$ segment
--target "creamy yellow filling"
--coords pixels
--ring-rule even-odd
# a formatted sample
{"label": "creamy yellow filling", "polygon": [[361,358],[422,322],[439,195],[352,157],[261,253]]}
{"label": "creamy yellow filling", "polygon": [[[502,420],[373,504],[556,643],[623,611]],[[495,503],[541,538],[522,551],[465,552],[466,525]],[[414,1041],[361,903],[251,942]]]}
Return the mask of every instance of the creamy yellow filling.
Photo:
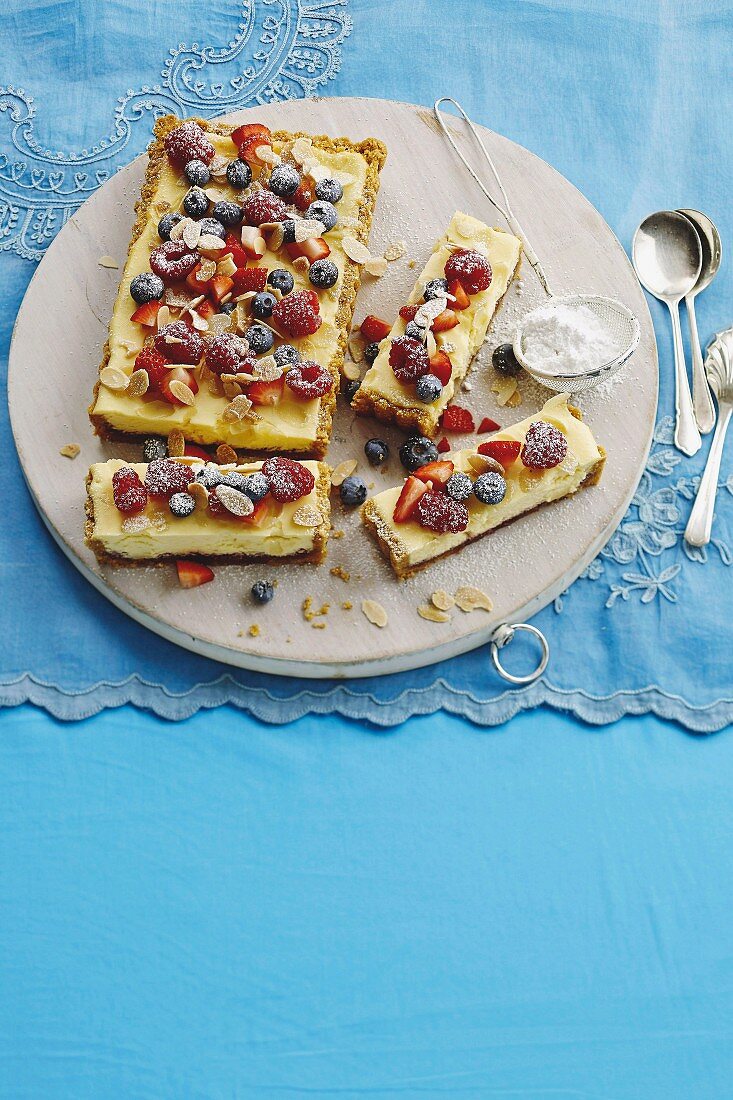
{"label": "creamy yellow filling", "polygon": [[483,342],[490,322],[515,272],[521,254],[521,242],[511,234],[494,229],[466,214],[457,211],[451,220],[445,235],[438,241],[410,296],[408,305],[422,301],[424,285],[431,279],[443,277],[445,264],[451,253],[449,241],[464,248],[477,248],[488,257],[493,273],[491,284],[487,290],[470,296],[470,305],[457,313],[460,322],[456,327],[434,335],[437,347],[445,349],[452,363],[452,374],[439,399],[431,405],[424,405],[417,400],[414,385],[405,386],[397,380],[389,363],[389,353],[392,340],[404,334],[406,322],[398,316],[376,359],[362,381],[361,392],[401,409],[418,409],[431,420],[434,430],[443,411],[453,398],[457,387],[466,375],[471,361]]}
{"label": "creamy yellow filling", "polygon": [[[202,443],[225,441],[243,449],[276,448],[283,450],[306,450],[317,437],[321,400],[303,402],[286,390],[278,406],[258,408],[262,421],[230,423],[220,419],[229,399],[210,393],[206,382],[199,389],[194,406],[175,406],[148,396],[137,398],[100,386],[93,412],[115,429],[127,433],[165,434],[177,427],[190,439]],[[354,151],[330,152],[313,148],[314,159],[340,181],[345,192],[338,205],[340,222],[327,236],[332,259],[341,274],[332,292],[319,292],[322,325],[315,335],[295,342],[303,357],[328,365],[335,353],[340,333],[335,324],[346,258],[340,242],[355,229],[347,222],[358,217],[367,170],[366,158]],[[128,291],[133,276],[149,269],[149,253],[160,244],[156,226],[165,209],[178,210],[189,186],[184,176],[164,161],[155,197],[149,209],[146,227],[132,249],[126,263],[110,326],[110,365],[131,374],[147,330],[129,319],[136,307]],[[284,250],[276,253],[268,250],[257,263],[270,269],[278,267],[290,270],[295,279],[296,289],[312,288],[307,277],[295,271]],[[207,134],[218,154],[234,159],[237,152],[230,138],[211,133]],[[206,190],[214,189],[224,199],[241,200],[241,196],[224,181],[211,181]]]}
{"label": "creamy yellow filling", "polygon": [[[470,517],[468,528],[464,532],[439,534],[421,527],[417,522],[395,523],[393,513],[402,485],[392,488],[377,495],[371,502],[409,564],[415,565],[425,562],[467,542],[545,503],[557,500],[575,492],[601,458],[601,454],[589,428],[572,414],[568,407],[569,394],[557,394],[551,398],[539,412],[512,426],[501,430],[490,438],[523,442],[528,428],[534,421],[543,420],[552,424],[562,432],[568,442],[568,455],[560,465],[544,471],[529,472],[519,458],[509,466],[506,472],[507,491],[503,500],[497,505],[485,505],[473,498],[468,504]],[[469,456],[477,454],[475,449],[466,449],[441,456],[454,462],[456,468],[476,477],[477,473],[469,464]]]}
{"label": "creamy yellow filling", "polygon": [[[120,459],[92,465],[89,492],[94,505],[94,520],[92,538],[99,541],[107,553],[135,560],[151,560],[166,555],[180,556],[197,555],[212,557],[231,555],[262,555],[282,557],[312,550],[314,546],[314,529],[300,526],[293,521],[294,512],[306,505],[318,507],[317,484],[311,493],[295,502],[284,503],[279,515],[270,517],[262,527],[255,527],[234,519],[212,516],[207,509],[199,507],[188,517],[178,518],[172,515],[165,501],[150,500],[142,515],[151,521],[143,530],[125,528],[126,516],[115,507],[111,482],[114,474],[121,466],[131,466],[144,482],[147,465],[142,463],[126,463]],[[226,468],[246,474],[260,469],[262,464],[255,462]],[[303,463],[318,481],[320,467],[317,462],[307,461]],[[203,465],[192,460],[191,465],[194,470]]]}

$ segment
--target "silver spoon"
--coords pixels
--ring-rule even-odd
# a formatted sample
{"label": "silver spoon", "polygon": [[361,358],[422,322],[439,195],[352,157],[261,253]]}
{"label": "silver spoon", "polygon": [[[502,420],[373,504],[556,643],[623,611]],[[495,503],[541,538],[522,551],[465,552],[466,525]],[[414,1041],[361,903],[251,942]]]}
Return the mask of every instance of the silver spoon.
{"label": "silver spoon", "polygon": [[710,218],[698,211],[690,209],[681,209],[677,211],[687,217],[694,225],[700,241],[702,252],[702,261],[701,270],[696,283],[691,292],[685,297],[690,333],[692,356],[692,395],[694,412],[699,430],[704,435],[712,431],[715,424],[715,411],[704,367],[697,326],[694,300],[697,295],[710,284],[720,268],[722,250],[720,237],[717,228]]}
{"label": "silver spoon", "polygon": [[674,211],[660,211],[647,217],[637,229],[632,242],[632,257],[637,276],[644,287],[668,306],[673,330],[676,388],[675,403],[676,409],[675,446],[687,455],[694,455],[701,446],[701,437],[695,420],[686,368],[679,313],[679,302],[694,288],[701,269],[702,251],[697,231],[687,217]]}
{"label": "silver spoon", "polygon": [[708,457],[695,502],[684,535],[686,541],[693,546],[704,546],[710,541],[719,472],[726,433],[733,411],[733,328],[718,334],[708,346],[705,367],[710,384],[717,397],[718,405],[718,421]]}

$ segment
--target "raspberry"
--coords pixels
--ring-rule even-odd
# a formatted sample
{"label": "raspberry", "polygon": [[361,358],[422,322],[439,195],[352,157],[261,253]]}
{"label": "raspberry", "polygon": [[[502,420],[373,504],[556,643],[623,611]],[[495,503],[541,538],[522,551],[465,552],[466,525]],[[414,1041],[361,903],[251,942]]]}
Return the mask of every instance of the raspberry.
{"label": "raspberry", "polygon": [[152,347],[144,347],[137,355],[135,361],[135,370],[143,369],[147,372],[150,384],[153,388],[157,388],[161,384],[168,372],[168,362],[161,352]]}
{"label": "raspberry", "polygon": [[475,431],[475,424],[470,411],[456,405],[452,405],[445,409],[441,419],[441,425],[445,431],[459,432],[463,433]]}
{"label": "raspberry", "polygon": [[145,486],[152,497],[166,498],[177,492],[185,492],[188,486],[194,479],[193,471],[188,465],[167,459],[152,461],[148,466],[145,479]]}
{"label": "raspberry", "polygon": [[189,250],[183,241],[170,240],[162,243],[150,255],[150,268],[168,284],[185,279],[196,267],[200,258],[197,252]]}
{"label": "raspberry", "polygon": [[446,278],[450,281],[458,279],[464,290],[469,294],[474,294],[488,289],[492,280],[492,270],[489,261],[481,254],[473,250],[459,250],[451,255],[447,261],[444,269]]}
{"label": "raspberry", "polygon": [[469,522],[469,513],[465,504],[459,501],[454,500],[446,494],[429,491],[419,499],[416,510],[418,522],[425,528],[440,533],[457,533],[465,530]]}
{"label": "raspberry", "polygon": [[194,121],[190,120],[183,123],[168,134],[164,141],[165,151],[171,161],[180,167],[184,167],[189,162],[193,160],[200,160],[209,165],[215,154],[215,149],[200,126]]}
{"label": "raspberry", "polygon": [[389,355],[389,361],[397,380],[404,384],[416,381],[420,377],[428,373],[430,369],[430,363],[428,354],[422,343],[410,337],[399,337],[392,342]]}
{"label": "raspberry", "polygon": [[302,464],[293,460],[282,457],[270,457],[262,464],[262,472],[269,481],[271,494],[276,501],[283,502],[290,502],[295,501],[310,493],[314,489],[315,480],[313,474]]}
{"label": "raspberry", "polygon": [[273,310],[272,319],[280,330],[293,338],[303,337],[315,333],[320,327],[322,322],[319,313],[318,298],[314,291],[295,291],[278,302]]}
{"label": "raspberry", "polygon": [[559,465],[565,457],[568,449],[567,442],[563,434],[557,428],[545,421],[532,422],[526,433],[524,446],[521,451],[521,460],[526,467],[534,469],[548,469]]}
{"label": "raspberry", "polygon": [[241,371],[244,357],[244,341],[234,334],[226,332],[212,338],[207,342],[205,350],[206,364],[212,372],[218,375],[225,373],[233,374]]}
{"label": "raspberry", "polygon": [[123,466],[114,473],[112,481],[114,503],[118,510],[126,514],[134,514],[140,512],[146,507],[148,494],[138,474],[130,467]]}
{"label": "raspberry", "polygon": [[252,266],[254,267],[239,269],[233,277],[235,289],[238,294],[245,293],[249,291],[261,292],[264,290],[267,280],[268,272],[267,268],[258,266]]}
{"label": "raspberry", "polygon": [[287,208],[282,199],[270,192],[265,190],[255,192],[248,196],[243,203],[244,220],[248,225],[259,226],[264,223],[282,221],[287,217]]}
{"label": "raspberry", "polygon": [[172,322],[161,329],[154,338],[154,347],[161,354],[166,356],[170,362],[193,365],[199,363],[204,351],[204,346],[200,335],[183,321],[179,320]]}
{"label": "raspberry", "polygon": [[329,371],[324,367],[314,362],[305,361],[295,365],[288,371],[285,377],[285,383],[298,397],[308,400],[322,397],[333,388],[333,379]]}

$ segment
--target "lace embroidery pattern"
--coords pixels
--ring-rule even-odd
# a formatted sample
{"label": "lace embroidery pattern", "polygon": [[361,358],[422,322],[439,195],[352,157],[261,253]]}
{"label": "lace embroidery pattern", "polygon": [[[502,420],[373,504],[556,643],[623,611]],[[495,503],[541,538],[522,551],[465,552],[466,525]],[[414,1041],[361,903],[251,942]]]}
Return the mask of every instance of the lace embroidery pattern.
{"label": "lace embroidery pattern", "polygon": [[110,132],[91,147],[74,153],[44,149],[34,137],[36,110],[33,98],[21,89],[0,85],[0,250],[11,251],[28,260],[37,261],[69,217],[88,196],[147,143],[155,118],[167,114],[212,116],[252,105],[311,96],[340,70],[340,45],[353,29],[344,0],[243,0],[236,32],[226,47],[178,44],[162,65],[161,82],[131,90],[118,99]]}

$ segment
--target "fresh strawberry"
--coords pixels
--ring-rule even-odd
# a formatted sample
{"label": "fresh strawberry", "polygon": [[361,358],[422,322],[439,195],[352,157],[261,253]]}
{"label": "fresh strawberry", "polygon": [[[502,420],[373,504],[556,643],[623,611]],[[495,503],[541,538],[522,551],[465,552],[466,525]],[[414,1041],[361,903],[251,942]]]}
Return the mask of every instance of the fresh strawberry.
{"label": "fresh strawberry", "polygon": [[520,442],[511,440],[498,440],[494,439],[478,445],[478,453],[494,459],[500,462],[505,469],[518,458],[521,448]]}
{"label": "fresh strawberry", "polygon": [[194,588],[214,580],[214,572],[207,566],[198,562],[182,560],[177,560],[176,565],[180,587],[187,589]]}
{"label": "fresh strawberry", "polygon": [[472,415],[469,411],[456,405],[451,405],[444,410],[441,420],[441,425],[445,431],[465,433],[475,431],[475,424]]}
{"label": "fresh strawberry", "polygon": [[217,312],[212,302],[205,298],[196,308],[196,312],[203,318],[208,321]]}
{"label": "fresh strawberry", "polygon": [[198,393],[198,384],[192,371],[188,370],[181,366],[177,366],[168,370],[165,378],[160,386],[160,394],[166,401],[175,406],[177,406],[185,404],[170,391],[170,383],[175,380],[182,382],[189,387],[193,394]]}
{"label": "fresh strawberry", "polygon": [[247,261],[247,255],[238,238],[233,233],[229,232],[226,236],[225,240],[225,244],[227,252],[231,253],[234,262],[237,268],[245,268]]}
{"label": "fresh strawberry", "polygon": [[469,294],[473,294],[486,290],[490,286],[492,278],[492,270],[489,261],[478,251],[461,249],[451,254],[445,265],[445,276],[450,284],[454,280],[459,280],[464,290]]}
{"label": "fresh strawberry", "polygon": [[114,503],[118,510],[126,514],[135,514],[140,512],[146,507],[148,496],[146,489],[137,473],[130,467],[123,466],[114,473],[112,481]]}
{"label": "fresh strawberry", "polygon": [[267,249],[267,243],[257,227],[247,226],[242,226],[241,231],[241,247],[247,258],[257,260],[261,258],[265,253]]}
{"label": "fresh strawberry", "polygon": [[210,284],[210,280],[200,280],[196,277],[202,264],[197,264],[193,271],[187,276],[185,282],[187,287],[195,293],[200,294],[207,293]]}
{"label": "fresh strawberry", "polygon": [[186,442],[184,453],[185,457],[198,458],[207,462],[211,462],[211,457],[202,447],[190,442]]}
{"label": "fresh strawberry", "polygon": [[481,422],[477,430],[478,434],[482,434],[499,430],[501,426],[492,419],[488,417],[484,417]]}
{"label": "fresh strawberry", "polygon": [[420,307],[420,304],[415,304],[413,305],[406,305],[400,308],[399,315],[407,322],[414,320],[416,314]]}
{"label": "fresh strawberry", "polygon": [[413,476],[424,482],[430,481],[435,485],[444,486],[453,474],[455,468],[453,462],[448,460],[438,460],[429,463],[413,471]]}
{"label": "fresh strawberry", "polygon": [[389,323],[375,315],[367,315],[362,322],[360,326],[360,332],[368,342],[378,342],[385,338],[391,331],[391,326]]}
{"label": "fresh strawberry", "polygon": [[284,390],[285,375],[282,375],[278,378],[271,381],[265,381],[259,380],[252,383],[247,387],[246,393],[253,405],[266,406],[274,406],[281,400]]}
{"label": "fresh strawberry", "polygon": [[304,255],[311,264],[320,259],[324,259],[330,255],[330,248],[323,238],[319,237],[317,238],[311,238],[299,244],[293,243],[285,246],[285,250],[289,258],[293,260]]}
{"label": "fresh strawberry", "polygon": [[288,337],[298,338],[313,334],[320,328],[322,321],[319,314],[318,297],[314,292],[306,291],[294,291],[277,303],[273,310],[272,321],[279,331]]}
{"label": "fresh strawberry", "polygon": [[431,324],[431,330],[435,333],[437,333],[449,330],[457,326],[459,322],[458,315],[451,309],[446,309],[435,318]]}
{"label": "fresh strawberry", "polygon": [[450,452],[451,446],[449,442],[446,437],[443,437],[437,442],[436,447],[439,453],[445,453]]}
{"label": "fresh strawberry", "polygon": [[261,168],[264,163],[260,158],[258,151],[261,147],[271,147],[270,142],[266,140],[260,135],[255,135],[242,143],[239,148],[239,157],[246,162],[253,168]]}
{"label": "fresh strawberry", "polygon": [[262,466],[262,472],[270,483],[270,491],[275,500],[281,502],[293,502],[312,492],[315,484],[315,479],[312,473],[302,463],[283,457],[276,456],[266,459]]}
{"label": "fresh strawberry", "polygon": [[416,510],[416,517],[421,526],[437,533],[459,533],[467,528],[469,521],[469,511],[464,503],[454,500],[445,493],[429,491],[419,499]]}
{"label": "fresh strawberry", "polygon": [[251,526],[260,527],[264,525],[269,519],[273,518],[282,511],[282,504],[275,500],[269,492],[266,496],[256,503],[253,512],[247,516],[243,517],[242,522]]}
{"label": "fresh strawberry", "polygon": [[259,292],[263,291],[266,285],[268,270],[266,267],[254,266],[252,267],[240,269],[232,276],[234,288],[237,294],[244,293],[248,291],[255,291]]}
{"label": "fresh strawberry", "polygon": [[305,212],[310,204],[316,199],[315,188],[315,183],[312,177],[306,175],[302,177],[301,181],[296,191],[290,200],[300,212]]}
{"label": "fresh strawberry", "polygon": [[454,300],[451,307],[455,310],[462,310],[466,308],[470,305],[470,299],[459,279],[455,279],[449,283],[448,292],[453,296]]}
{"label": "fresh strawberry", "polygon": [[152,328],[156,326],[158,312],[162,303],[158,300],[153,300],[138,307],[131,316],[131,320],[140,324],[146,327]]}
{"label": "fresh strawberry", "polygon": [[271,144],[272,138],[271,132],[267,126],[259,123],[242,124],[231,132],[231,139],[238,148],[245,142],[256,136],[266,143]]}
{"label": "fresh strawberry", "polygon": [[430,372],[438,378],[444,387],[448,384],[452,373],[452,365],[449,356],[443,350],[439,350],[429,359]]}
{"label": "fresh strawberry", "polygon": [[233,279],[228,276],[218,275],[212,278],[209,283],[209,293],[214,302],[219,304],[226,295],[231,291],[234,284]]}
{"label": "fresh strawberry", "polygon": [[394,509],[393,518],[396,523],[404,523],[413,519],[420,499],[429,491],[427,485],[417,477],[411,475],[406,479]]}

